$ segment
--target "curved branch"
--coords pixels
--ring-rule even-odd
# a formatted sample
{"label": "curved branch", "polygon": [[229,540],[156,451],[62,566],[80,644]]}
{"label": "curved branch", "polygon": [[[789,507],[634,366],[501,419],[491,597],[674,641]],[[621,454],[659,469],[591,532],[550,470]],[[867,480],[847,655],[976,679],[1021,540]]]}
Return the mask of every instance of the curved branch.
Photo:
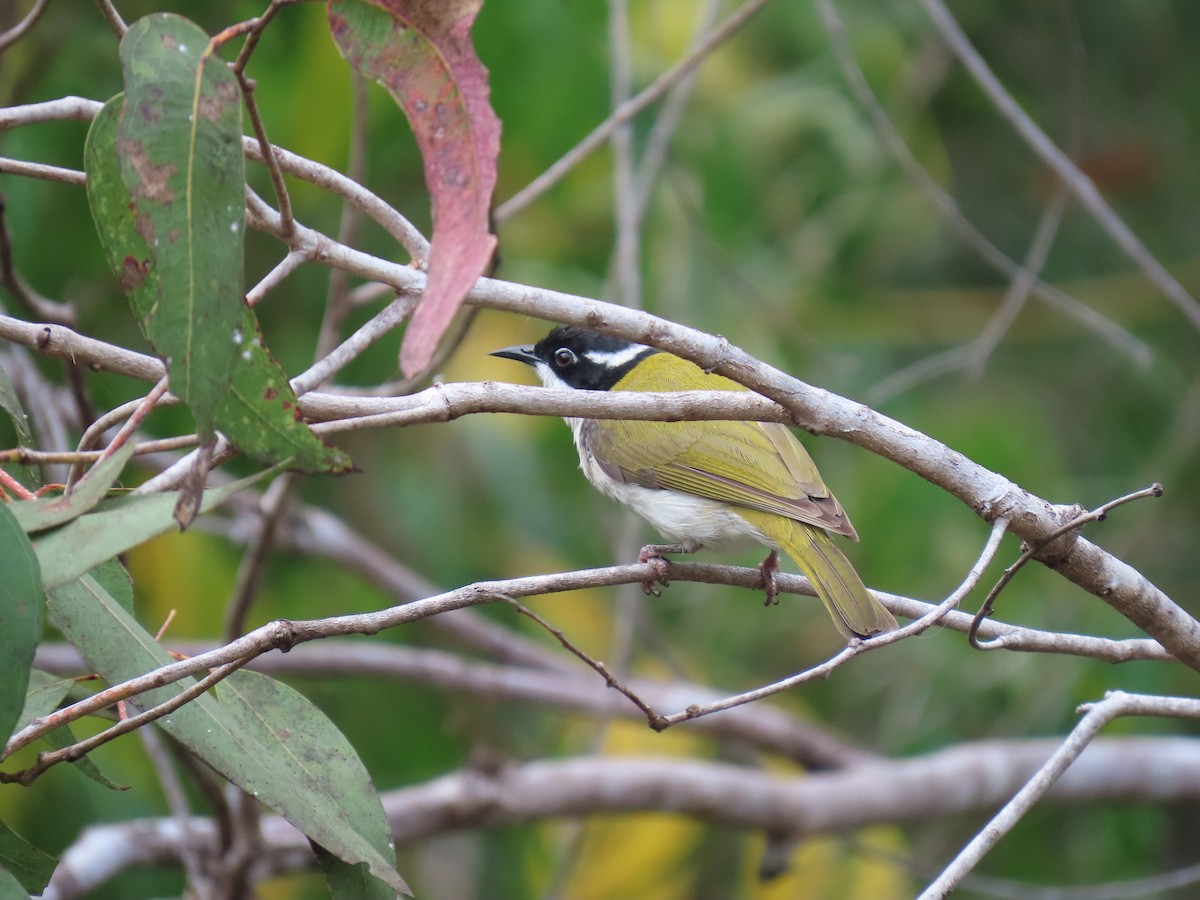
{"label": "curved branch", "polygon": [[[389,628],[510,597],[541,595],[595,587],[637,583],[661,576],[661,570],[648,562],[479,583],[375,612],[301,621],[275,620],[223,646],[164,666],[110,687],[76,703],[35,720],[11,737],[0,758],[5,758],[55,728],[122,700],[238,660],[249,660],[275,650],[288,650],[306,642],[347,635],[372,635]],[[761,588],[761,573],[754,569],[672,562],[668,574],[670,580],[733,584]],[[816,595],[805,579],[779,574],[779,590]],[[695,701],[671,694],[671,701],[688,705],[682,713],[661,717],[660,723],[671,724],[693,718]],[[724,709],[733,699],[743,703],[748,695],[707,703],[701,712],[715,712]],[[927,606],[928,614],[938,613],[946,622],[955,618],[943,608]],[[972,617],[959,614],[969,629]],[[860,643],[864,649],[873,647],[870,641]],[[986,622],[979,633],[987,635]],[[878,637],[875,646],[885,645]]]}
{"label": "curved branch", "polygon": [[[609,813],[672,812],[719,825],[807,837],[883,823],[912,823],[987,810],[1011,794],[1058,746],[1054,740],[971,742],[916,758],[872,762],[835,772],[789,777],[725,764],[673,758],[585,757],[507,765],[491,771],[463,771],[382,795],[395,842],[410,843],[458,830]],[[1050,792],[1046,800],[1060,804],[1111,801],[1200,801],[1200,741],[1183,738],[1098,739]],[[93,826],[65,851],[44,898],[58,900],[79,896],[130,867],[177,862],[186,843],[216,849],[216,832],[210,819],[189,819],[184,829],[176,819],[164,818]],[[306,838],[280,818],[268,815],[261,824],[264,851],[257,874],[262,877],[313,865]]]}

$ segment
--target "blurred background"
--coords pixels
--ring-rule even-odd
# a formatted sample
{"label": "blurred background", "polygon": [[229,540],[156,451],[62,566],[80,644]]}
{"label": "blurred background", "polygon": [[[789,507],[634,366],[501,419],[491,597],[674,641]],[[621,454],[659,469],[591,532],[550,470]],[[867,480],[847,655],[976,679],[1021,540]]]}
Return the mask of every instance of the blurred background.
{"label": "blurred background", "polygon": [[[1092,506],[1160,480],[1164,497],[1123,508],[1086,532],[1196,614],[1200,334],[1126,259],[1087,212],[1067,203],[1041,275],[1124,332],[1120,345],[1034,297],[1012,310],[1011,328],[989,331],[1008,288],[887,151],[846,81],[814,5],[775,2],[704,63],[648,202],[639,257],[645,309],[719,335],[803,380],[868,403],[1052,501]],[[1200,71],[1194,64],[1200,7],[1191,2],[1019,2],[954,4],[954,15],[1015,98],[1082,169],[1157,258],[1194,293],[1200,290]],[[298,498],[330,510],[437,586],[622,562],[650,535],[585,485],[565,426],[557,419],[474,415],[443,426],[357,432],[338,439],[362,471],[301,484]],[[755,877],[764,839],[662,815],[478,831],[400,850],[400,871],[430,898],[842,898],[911,896],[924,868],[949,858],[980,824],[972,817],[804,842],[785,876],[763,885]],[[1181,666],[973,652],[959,633],[933,632],[859,659],[836,675],[770,701],[878,754],[917,754],[969,739],[1063,735],[1076,721],[1075,706],[1111,690],[1194,693],[1194,674]],[[1025,258],[1057,184],[954,59],[916,2],[838,2],[852,50],[895,130],[967,219],[1010,258]],[[746,756],[681,727],[659,736],[637,722],[612,722],[375,679],[293,680],[346,732],[381,789],[419,782],[478,759],[531,759],[599,750],[748,761],[792,773],[791,763]],[[559,595],[529,604],[598,658],[622,657],[633,674],[744,690],[787,676],[835,653],[840,640],[810,600],[793,597],[765,610],[757,593],[676,583],[657,600],[615,590]],[[485,3],[473,33],[504,128],[497,201],[511,197],[605,118],[610,107],[610,51],[603,3]],[[977,556],[988,530],[968,509],[907,471],[833,438],[804,440],[863,537],[847,551],[869,586],[936,601],[953,589]],[[981,872],[1040,883],[1067,884],[1136,878],[1196,861],[1188,808],[1123,806],[1036,810],[986,859]],[[145,349],[102,256],[82,189],[0,174],[16,268],[44,296],[75,304],[83,333]],[[354,85],[329,36],[321,4],[298,4],[279,13],[249,67],[269,136],[282,147],[345,170]],[[500,228],[499,278],[614,300],[612,156],[604,148]],[[0,104],[16,105],[76,94],[102,101],[121,89],[115,39],[92,4],[58,2],[0,61]],[[243,548],[197,529],[153,541],[130,556],[140,619],[152,630],[175,608],[172,639],[215,638]],[[94,822],[163,814],[165,807],[136,740],[124,739],[95,754],[107,774],[134,789],[114,794],[60,766],[29,790],[0,788],[0,815],[38,844],[57,851],[73,841],[78,820],[45,813],[70,807]],[[393,599],[328,561],[280,552],[270,563],[250,623],[380,609]],[[997,618],[1038,628],[1126,638],[1137,630],[1102,603],[1040,567],[1027,567],[999,599]],[[367,185],[427,231],[428,207],[419,157],[403,116],[382,89],[370,88]],[[308,265],[258,308],[268,346],[291,374],[310,365],[329,282],[329,271]],[[697,0],[647,0],[630,5],[634,88],[643,86],[687,51],[703,9]],[[547,322],[483,310],[437,379],[529,381],[531,373],[486,352],[543,335]],[[85,123],[54,123],[0,134],[0,155],[81,169]],[[159,9],[185,14],[211,32],[261,12],[263,3],[119,2],[127,22]],[[367,387],[394,379],[398,333],[379,343],[341,375],[338,384]],[[292,179],[298,219],[335,235],[341,206],[332,195]],[[180,891],[178,873],[131,872],[96,897],[135,899]],[[128,378],[88,376],[93,403],[102,411],[145,392]],[[248,286],[282,257],[273,238],[249,234]],[[315,875],[280,879],[262,891],[271,898],[321,897],[324,883]],[[382,257],[408,261],[382,230],[366,222],[357,246]],[[506,606],[481,613],[550,647],[554,641]],[[1121,721],[1110,733],[1193,733],[1195,727],[1167,721]],[[414,625],[371,640],[445,646],[429,626]],[[156,411],[147,422],[154,436],[189,429],[178,412]],[[654,121],[656,106],[633,123],[639,148]],[[1020,552],[1009,537],[994,575]],[[382,300],[350,317],[349,329],[377,312]],[[24,316],[9,294],[0,294],[5,313]],[[252,184],[269,190],[262,168],[251,167]],[[29,5],[0,12],[7,28]],[[757,551],[721,561],[755,564]],[[992,353],[972,342],[995,333]]]}

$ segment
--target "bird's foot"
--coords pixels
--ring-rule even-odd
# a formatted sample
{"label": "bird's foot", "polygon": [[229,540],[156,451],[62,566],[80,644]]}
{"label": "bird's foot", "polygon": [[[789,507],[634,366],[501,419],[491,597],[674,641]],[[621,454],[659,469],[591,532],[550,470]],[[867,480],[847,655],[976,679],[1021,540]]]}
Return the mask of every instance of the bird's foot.
{"label": "bird's foot", "polygon": [[663,557],[665,553],[680,553],[691,552],[684,544],[671,544],[669,545],[645,545],[638,554],[638,563],[647,563],[653,566],[658,574],[657,579],[645,581],[640,584],[645,594],[657,597],[662,595],[659,586],[669,586],[670,561]]}
{"label": "bird's foot", "polygon": [[772,550],[759,567],[763,578],[763,587],[765,594],[764,606],[768,607],[778,604],[777,596],[779,591],[777,577],[780,568],[777,551]]}

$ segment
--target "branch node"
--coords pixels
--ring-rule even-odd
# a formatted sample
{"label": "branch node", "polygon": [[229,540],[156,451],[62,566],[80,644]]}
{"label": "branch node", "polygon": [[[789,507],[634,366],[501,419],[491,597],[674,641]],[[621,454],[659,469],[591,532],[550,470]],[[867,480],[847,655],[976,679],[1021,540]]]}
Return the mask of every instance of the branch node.
{"label": "branch node", "polygon": [[[1059,506],[1056,510],[1056,517],[1062,527],[1047,540],[1042,542],[1033,548],[1033,554],[1037,560],[1054,569],[1073,552],[1084,524],[1089,521],[1102,521],[1108,510],[1103,508],[1090,518],[1087,509],[1078,503],[1067,506]],[[1022,549],[1029,549],[1027,544]]]}
{"label": "branch node", "polygon": [[295,624],[292,620],[284,619],[278,619],[273,624],[274,635],[271,644],[282,653],[288,653],[298,642],[298,635]]}

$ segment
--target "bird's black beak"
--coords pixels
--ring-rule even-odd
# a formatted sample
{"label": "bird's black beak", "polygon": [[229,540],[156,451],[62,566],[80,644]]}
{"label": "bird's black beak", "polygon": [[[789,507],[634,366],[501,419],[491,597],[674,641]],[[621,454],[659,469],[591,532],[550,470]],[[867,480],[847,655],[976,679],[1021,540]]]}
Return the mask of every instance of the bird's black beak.
{"label": "bird's black beak", "polygon": [[532,345],[515,345],[493,351],[488,355],[515,360],[532,366],[539,362],[539,358],[534,353],[534,349]]}

